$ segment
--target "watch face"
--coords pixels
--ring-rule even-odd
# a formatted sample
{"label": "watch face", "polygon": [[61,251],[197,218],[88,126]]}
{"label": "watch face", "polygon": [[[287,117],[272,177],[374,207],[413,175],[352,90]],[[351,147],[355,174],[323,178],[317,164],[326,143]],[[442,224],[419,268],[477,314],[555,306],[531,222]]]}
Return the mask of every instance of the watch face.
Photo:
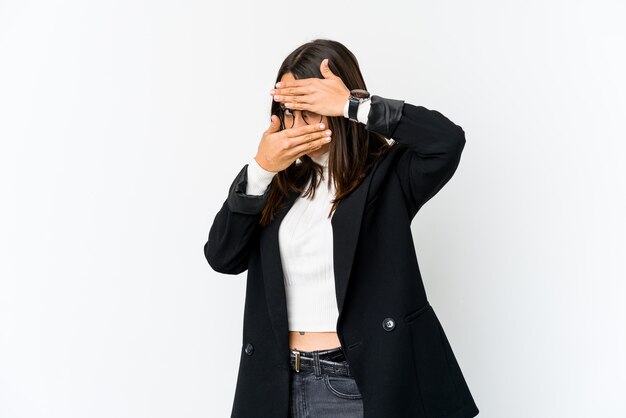
{"label": "watch face", "polygon": [[350,91],[350,93],[351,95],[356,98],[363,99],[367,98],[371,95],[370,94],[367,90],[359,89],[354,89]]}

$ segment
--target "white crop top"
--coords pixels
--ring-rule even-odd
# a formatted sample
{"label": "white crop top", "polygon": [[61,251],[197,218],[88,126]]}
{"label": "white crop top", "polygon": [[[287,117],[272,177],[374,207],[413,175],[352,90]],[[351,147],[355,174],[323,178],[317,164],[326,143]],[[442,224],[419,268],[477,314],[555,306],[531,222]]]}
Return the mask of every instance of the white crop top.
{"label": "white crop top", "polygon": [[[338,313],[333,262],[333,234],[331,222],[332,216],[328,218],[335,192],[334,184],[328,185],[328,151],[320,156],[310,156],[313,160],[324,167],[324,177],[316,189],[314,198],[299,196],[281,222],[279,230],[279,245],[287,303],[288,327],[290,331],[335,332]],[[276,172],[266,171],[256,161],[254,157],[248,162],[246,195],[261,195],[265,192]],[[357,117],[360,123],[366,124],[371,102],[367,101],[359,106]],[[347,103],[343,115],[347,117]]]}

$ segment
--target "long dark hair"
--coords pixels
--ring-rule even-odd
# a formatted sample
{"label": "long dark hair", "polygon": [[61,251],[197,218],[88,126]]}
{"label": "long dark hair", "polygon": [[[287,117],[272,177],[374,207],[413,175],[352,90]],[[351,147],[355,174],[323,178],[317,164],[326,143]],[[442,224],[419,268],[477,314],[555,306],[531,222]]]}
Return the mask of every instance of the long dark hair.
{"label": "long dark hair", "polygon": [[[327,117],[328,127],[332,132],[332,140],[329,144],[329,152],[328,165],[329,181],[334,181],[336,192],[329,215],[336,209],[338,203],[355,189],[366,176],[371,165],[391,148],[385,137],[365,129],[365,125],[350,120],[342,116],[336,117]],[[328,58],[330,71],[341,78],[348,89],[367,89],[356,58],[352,52],[339,42],[326,39],[316,39],[297,48],[286,57],[277,74],[276,82],[280,81],[284,73],[291,73],[295,79],[316,78],[324,78],[320,71],[320,66],[323,59]],[[302,194],[309,183],[305,196],[314,196],[315,189],[322,179],[323,167],[306,155],[300,157],[301,164],[294,163],[274,176],[268,198],[261,217],[260,224],[265,226],[273,220],[275,211],[283,205],[283,200],[289,193],[297,191]],[[272,99],[271,114],[278,114],[280,103]]]}

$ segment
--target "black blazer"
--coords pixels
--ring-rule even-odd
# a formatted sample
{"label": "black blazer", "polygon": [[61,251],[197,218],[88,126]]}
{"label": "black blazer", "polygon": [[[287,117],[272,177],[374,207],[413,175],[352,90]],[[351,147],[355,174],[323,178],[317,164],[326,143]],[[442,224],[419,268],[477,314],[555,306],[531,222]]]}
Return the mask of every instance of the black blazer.
{"label": "black blazer", "polygon": [[[364,418],[463,418],[476,416],[479,412],[437,315],[427,299],[418,264],[410,226],[417,211],[448,182],[457,168],[466,141],[463,129],[435,110],[373,95],[366,129],[397,141],[392,148],[375,163],[359,186],[339,204],[332,220],[336,295],[339,312],[336,331],[363,398]],[[297,191],[291,194],[286,207],[278,211],[273,222],[263,228],[258,224],[271,184],[262,196],[246,196],[247,163],[233,181],[228,195],[212,224],[204,250],[207,261],[214,270],[226,274],[240,274],[248,269],[240,363],[231,417],[246,418],[277,418],[289,416],[290,378],[287,311],[278,239],[279,224],[297,197]]]}

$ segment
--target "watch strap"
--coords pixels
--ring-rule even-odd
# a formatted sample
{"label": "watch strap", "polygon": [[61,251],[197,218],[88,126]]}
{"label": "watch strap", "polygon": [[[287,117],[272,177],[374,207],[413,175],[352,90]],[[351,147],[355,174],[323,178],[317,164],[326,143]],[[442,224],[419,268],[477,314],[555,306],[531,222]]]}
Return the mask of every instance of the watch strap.
{"label": "watch strap", "polygon": [[350,120],[354,121],[358,121],[357,117],[358,107],[359,109],[360,100],[351,96],[349,99],[348,116]]}

